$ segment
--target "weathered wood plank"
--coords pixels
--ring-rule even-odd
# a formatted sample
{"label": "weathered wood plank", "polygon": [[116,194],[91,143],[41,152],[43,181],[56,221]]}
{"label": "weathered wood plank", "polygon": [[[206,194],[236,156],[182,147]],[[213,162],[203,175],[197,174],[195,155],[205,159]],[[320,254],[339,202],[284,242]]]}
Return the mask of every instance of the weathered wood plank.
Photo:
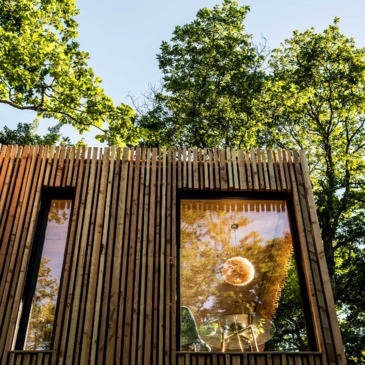
{"label": "weathered wood plank", "polygon": [[[160,332],[160,326],[161,320],[159,316],[161,309],[159,308],[160,300],[159,296],[161,291],[159,279],[160,279],[160,266],[161,262],[160,258],[161,246],[161,216],[162,210],[161,206],[163,193],[162,189],[163,173],[163,167],[161,163],[158,163],[156,167],[157,178],[156,195],[157,193],[156,202],[155,226],[154,243],[154,272],[153,279],[154,277],[153,300],[153,317],[152,356],[151,364],[155,365],[159,364],[159,360],[160,348],[159,344]],[[161,151],[157,150],[157,154],[159,157],[159,161],[161,161]]]}
{"label": "weathered wood plank", "polygon": [[239,190],[239,184],[238,169],[237,156],[236,149],[232,149],[231,151],[233,170],[234,188],[235,190]]}
{"label": "weathered wood plank", "polygon": [[272,151],[268,150],[267,152],[268,166],[269,177],[270,185],[270,191],[277,191],[274,168],[273,161]]}
{"label": "weathered wood plank", "polygon": [[240,189],[244,191],[248,190],[247,189],[247,183],[246,170],[245,165],[243,151],[239,149],[237,153],[238,157],[239,176],[240,185]]}
{"label": "weathered wood plank", "polygon": [[[193,187],[195,190],[199,189],[199,180],[200,182],[199,176],[198,157],[198,152],[197,148],[194,148],[193,151]],[[172,161],[171,162],[172,164]]]}
{"label": "weathered wood plank", "polygon": [[143,261],[143,253],[145,242],[143,235],[145,225],[143,223],[143,217],[146,213],[146,203],[148,212],[148,202],[143,201],[146,195],[147,184],[145,167],[146,157],[146,150],[142,148],[141,153],[140,173],[139,192],[139,200],[138,205],[136,245],[134,265],[135,265],[134,289],[132,327],[131,350],[131,355],[130,364],[138,364],[142,359],[142,354],[138,349],[138,331],[140,318],[138,314],[139,309],[143,310],[144,304],[141,299],[142,293],[144,291],[142,279]]}
{"label": "weathered wood plank", "polygon": [[220,150],[219,158],[219,162],[220,182],[220,186],[221,190],[226,190],[228,189],[227,172],[226,159],[225,150]]}
{"label": "weathered wood plank", "polygon": [[[125,218],[127,207],[127,195],[129,165],[129,149],[124,147],[123,154],[123,158],[120,164],[120,170],[118,170],[118,163],[116,167],[115,182],[115,186],[120,188],[119,196],[113,190],[113,202],[117,200],[116,212],[111,214],[116,216],[115,217],[116,222],[115,241],[111,241],[114,245],[114,251],[111,251],[111,259],[113,263],[111,277],[111,289],[109,294],[109,309],[107,325],[108,325],[108,330],[106,342],[106,363],[113,363],[117,362],[115,355],[116,346],[118,342],[117,338],[118,334],[120,340],[122,336],[121,331],[121,321],[118,321],[119,315],[118,315],[120,288],[124,283],[121,272],[122,262],[122,258],[125,242],[123,242]],[[118,149],[117,162],[120,155],[120,150]],[[112,240],[111,236],[108,240]]]}
{"label": "weathered wood plank", "polygon": [[166,303],[169,303],[166,299],[165,289],[166,263],[166,234],[167,202],[167,156],[166,151],[164,148],[162,152],[163,156],[162,177],[162,181],[161,188],[162,186],[161,207],[161,241],[159,261],[160,261],[160,265],[159,288],[159,302],[158,309],[159,307],[158,342],[158,363],[164,363],[165,335],[166,335],[164,323],[166,319],[165,312]]}
{"label": "weathered wood plank", "polygon": [[231,151],[229,147],[227,147],[226,150],[227,167],[228,173],[228,188],[230,189],[234,189],[233,173],[232,162]]}
{"label": "weathered wood plank", "polygon": [[[102,242],[102,247],[105,252],[104,254],[104,260],[101,260],[101,265],[104,265],[103,270],[99,270],[98,286],[102,292],[96,297],[101,297],[101,302],[104,309],[101,310],[100,319],[100,328],[99,332],[96,331],[96,325],[94,321],[93,337],[93,341],[95,341],[96,354],[97,358],[96,363],[101,364],[105,362],[106,348],[108,344],[107,342],[108,324],[108,312],[104,306],[109,304],[111,283],[113,279],[111,270],[113,257],[115,227],[117,218],[116,216],[117,212],[116,211],[119,186],[118,186],[120,170],[121,148],[112,147],[110,151],[109,172],[107,187],[106,208],[105,212],[103,233]],[[101,275],[103,271],[105,271],[105,276]],[[103,286],[101,289],[101,283]]]}
{"label": "weathered wood plank", "polygon": [[259,182],[259,178],[258,167],[259,159],[256,158],[256,155],[255,150],[251,149],[250,158],[251,156],[251,167],[253,183],[253,190],[255,191],[259,191],[260,189]]}
{"label": "weathered wood plank", "polygon": [[66,160],[65,162],[66,148],[67,147],[63,146],[60,148],[59,158],[57,162],[56,170],[55,175],[55,179],[54,186],[56,187],[60,187],[61,185],[62,177],[64,170],[65,164]]}
{"label": "weathered wood plank", "polygon": [[213,152],[214,166],[215,182],[214,184],[216,189],[218,190],[221,188],[220,181],[220,173],[219,166],[218,151],[214,147]]}

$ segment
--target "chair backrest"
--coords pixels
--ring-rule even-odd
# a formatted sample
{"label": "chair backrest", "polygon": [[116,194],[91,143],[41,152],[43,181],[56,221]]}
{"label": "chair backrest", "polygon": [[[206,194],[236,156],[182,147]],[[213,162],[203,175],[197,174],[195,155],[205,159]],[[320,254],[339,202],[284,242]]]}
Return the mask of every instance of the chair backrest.
{"label": "chair backrest", "polygon": [[180,336],[180,340],[181,346],[187,345],[192,343],[199,339],[200,339],[197,327],[193,314],[189,308],[185,306],[181,306],[181,315]]}

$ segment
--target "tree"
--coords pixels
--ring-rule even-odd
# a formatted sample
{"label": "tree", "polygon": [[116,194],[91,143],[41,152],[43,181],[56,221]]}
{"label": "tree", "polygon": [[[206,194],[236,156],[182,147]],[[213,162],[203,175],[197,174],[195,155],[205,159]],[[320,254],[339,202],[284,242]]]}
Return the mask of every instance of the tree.
{"label": "tree", "polygon": [[71,124],[81,132],[88,131],[90,127],[96,127],[102,132],[96,139],[114,144],[135,143],[136,132],[133,126],[134,111],[128,106],[123,104],[116,107],[100,86],[101,81],[87,64],[88,54],[79,49],[79,45],[76,41],[77,33],[77,24],[74,18],[80,12],[76,9],[74,0],[0,0],[0,102],[21,110],[34,110],[40,118],[55,118],[62,124]]}
{"label": "tree", "polygon": [[302,33],[295,31],[292,38],[286,40],[279,49],[273,51],[270,63],[272,73],[266,83],[261,100],[257,103],[267,127],[265,137],[267,145],[282,148],[304,149],[307,153],[325,252],[341,322],[349,364],[365,362],[365,354],[361,349],[364,342],[365,316],[365,278],[356,274],[365,266],[363,251],[365,240],[365,228],[363,222],[365,208],[365,49],[356,47],[354,40],[340,33],[337,18],[322,34],[316,33],[313,28]]}
{"label": "tree", "polygon": [[155,94],[153,105],[139,120],[139,124],[145,131],[144,142],[148,144],[149,139],[158,144],[187,145],[202,147],[249,146],[255,144],[255,135],[260,126],[253,119],[252,102],[259,92],[262,84],[264,74],[261,68],[263,56],[258,53],[251,40],[251,35],[246,34],[243,22],[250,7],[240,6],[234,0],[226,0],[212,9],[206,8],[199,10],[194,21],[183,26],[176,26],[170,43],[163,41],[157,56],[163,76],[163,90]]}
{"label": "tree", "polygon": [[0,132],[0,144],[7,145],[17,144],[20,145],[57,145],[57,144],[70,146],[71,144],[69,137],[65,137],[61,136],[60,132],[61,124],[56,125],[48,128],[48,132],[45,136],[41,136],[36,133],[38,129],[38,125],[37,121],[32,123],[19,123],[15,129],[11,129],[6,126]]}
{"label": "tree", "polygon": [[51,268],[49,267],[50,260],[42,256],[39,270],[36,290],[33,297],[31,313],[25,346],[25,350],[47,350],[51,349],[51,344],[56,307],[59,285],[57,278],[53,277]]}

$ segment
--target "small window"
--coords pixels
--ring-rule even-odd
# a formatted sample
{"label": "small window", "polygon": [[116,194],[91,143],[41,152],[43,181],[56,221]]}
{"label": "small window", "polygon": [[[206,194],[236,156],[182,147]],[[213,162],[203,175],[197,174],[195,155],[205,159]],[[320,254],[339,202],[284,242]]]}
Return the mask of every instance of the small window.
{"label": "small window", "polygon": [[[307,350],[307,339],[301,303],[287,204],[286,200],[220,199],[181,199],[180,205],[180,349],[184,351],[230,351],[234,352],[274,350]],[[294,317],[283,320],[280,310],[282,299],[287,302],[283,304]],[[300,328],[290,330],[291,322]]]}
{"label": "small window", "polygon": [[49,350],[52,346],[53,329],[55,317],[65,251],[71,214],[72,204],[72,199],[54,199],[48,197],[41,202],[43,203],[35,239],[29,264],[28,273],[23,300],[23,305],[16,344],[16,349],[32,351],[41,350]]}

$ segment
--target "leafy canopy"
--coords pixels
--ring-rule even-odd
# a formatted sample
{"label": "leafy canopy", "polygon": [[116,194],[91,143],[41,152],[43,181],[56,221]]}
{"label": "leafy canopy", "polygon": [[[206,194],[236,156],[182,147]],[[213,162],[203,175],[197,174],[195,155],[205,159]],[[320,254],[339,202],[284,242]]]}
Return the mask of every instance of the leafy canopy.
{"label": "leafy canopy", "polygon": [[79,12],[76,8],[74,0],[0,0],[0,102],[22,110],[26,109],[36,111],[38,117],[57,119],[62,124],[71,124],[81,132],[88,131],[91,126],[98,128],[103,132],[96,138],[102,141],[107,141],[111,144],[135,143],[135,132],[132,121],[135,112],[128,106],[123,104],[116,107],[100,86],[101,81],[87,64],[88,54],[80,50],[77,41],[77,24],[74,18]]}
{"label": "leafy canopy", "polygon": [[263,60],[252,43],[251,36],[245,33],[244,20],[249,8],[231,0],[226,0],[220,5],[216,5],[213,9],[205,8],[199,10],[194,21],[183,26],[176,26],[170,42],[162,42],[157,58],[163,75],[163,91],[156,93],[153,106],[140,119],[140,124],[146,131],[145,141],[155,144],[186,145],[202,147],[249,146],[254,144],[256,131],[260,126],[252,120],[252,101],[260,90],[263,79],[261,65]]}
{"label": "leafy canopy", "polygon": [[[365,49],[356,47],[354,40],[340,33],[337,18],[335,22],[321,33],[317,33],[312,29],[302,32],[295,31],[292,38],[286,40],[279,49],[273,51],[270,61],[272,73],[266,83],[257,107],[261,109],[266,129],[266,143],[274,147],[285,148],[304,149],[307,153],[326,257],[337,303],[345,346],[350,363],[360,363],[365,361],[365,353],[361,350],[364,342],[365,314],[365,279],[357,275],[365,266],[363,250],[365,246],[365,230],[363,222],[365,209]],[[358,318],[355,324],[353,318]]]}
{"label": "leafy canopy", "polygon": [[[37,134],[38,126],[38,122],[34,121],[33,123],[19,123],[13,130],[6,126],[0,132],[0,144],[7,145],[13,145],[15,144],[24,146],[27,145],[57,145],[70,146],[71,142],[69,138],[62,136],[60,132],[61,124],[48,128],[48,133],[43,136]],[[81,144],[84,142],[81,141],[77,144]]]}

